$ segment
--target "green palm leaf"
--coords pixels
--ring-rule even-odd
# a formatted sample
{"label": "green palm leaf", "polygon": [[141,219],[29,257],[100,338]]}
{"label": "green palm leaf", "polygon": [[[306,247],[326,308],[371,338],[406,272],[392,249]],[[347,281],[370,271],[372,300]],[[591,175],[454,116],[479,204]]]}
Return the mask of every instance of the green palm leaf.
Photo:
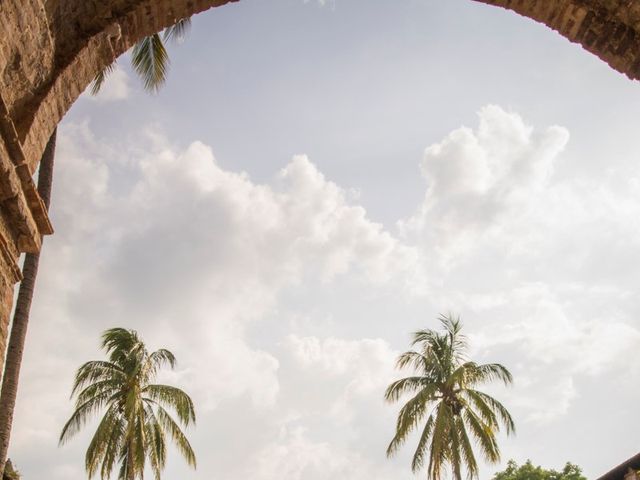
{"label": "green palm leaf", "polygon": [[166,41],[182,42],[186,37],[191,28],[191,18],[187,17],[182,19],[178,21],[173,25],[164,30],[163,39]]}
{"label": "green palm leaf", "polygon": [[105,82],[108,75],[114,71],[116,66],[116,61],[114,61],[107,66],[95,76],[91,84],[90,89],[92,95],[97,95],[101,89]]}
{"label": "green palm leaf", "polygon": [[195,468],[196,466],[196,456],[188,440],[180,428],[166,411],[163,407],[157,406],[157,415],[160,423],[163,427],[172,437],[175,444],[189,465]]}
{"label": "green palm leaf", "polygon": [[178,388],[166,385],[156,385],[148,385],[143,392],[147,398],[154,401],[158,404],[170,407],[175,411],[180,421],[186,426],[191,423],[195,423],[195,412],[193,403],[190,397],[184,392]]}
{"label": "green palm leaf", "polygon": [[165,348],[149,353],[144,344],[135,331],[117,328],[104,331],[101,344],[110,361],[90,361],[81,366],[76,375],[72,393],[76,398],[74,411],[62,430],[59,443],[64,444],[83,428],[87,422],[101,411],[104,412],[86,452],[85,465],[89,478],[99,473],[102,480],[108,480],[118,463],[118,478],[124,480],[142,479],[143,473],[147,464],[158,480],[166,463],[166,438],[170,438],[189,465],[195,467],[196,463],[195,453],[181,429],[164,407],[174,411],[180,424],[186,426],[195,422],[195,411],[192,399],[183,391],[173,386],[152,384],[161,366],[173,367],[176,363],[174,355]]}
{"label": "green palm leaf", "polygon": [[[141,79],[146,90],[153,92],[157,92],[165,82],[169,64],[169,57],[163,41],[171,41],[179,44],[185,39],[191,27],[191,18],[187,17],[179,20],[164,30],[162,37],[157,33],[146,37],[135,44],[132,51],[132,66]],[[94,77],[90,89],[92,95],[98,95],[108,76],[115,68],[116,62],[115,60]]]}
{"label": "green palm leaf", "polygon": [[411,368],[415,374],[390,383],[385,392],[385,401],[395,402],[412,393],[397,415],[396,432],[387,450],[387,456],[394,455],[406,441],[411,433],[424,423],[411,464],[412,471],[416,472],[426,467],[428,480],[440,480],[448,469],[454,480],[461,480],[465,470],[467,479],[477,478],[479,470],[473,447],[474,442],[487,462],[498,462],[500,455],[496,435],[504,425],[507,435],[516,432],[513,419],[505,407],[494,398],[476,389],[478,385],[493,381],[499,381],[507,385],[512,382],[512,376],[504,366],[495,363],[479,365],[467,359],[467,339],[462,333],[461,319],[450,316],[439,316],[442,330],[425,329],[414,333],[412,343],[413,350],[400,354],[397,363],[397,368]]}
{"label": "green palm leaf", "polygon": [[141,78],[145,89],[154,92],[158,90],[165,83],[169,62],[168,54],[159,34],[156,33],[143,39],[135,45],[132,51],[132,67]]}

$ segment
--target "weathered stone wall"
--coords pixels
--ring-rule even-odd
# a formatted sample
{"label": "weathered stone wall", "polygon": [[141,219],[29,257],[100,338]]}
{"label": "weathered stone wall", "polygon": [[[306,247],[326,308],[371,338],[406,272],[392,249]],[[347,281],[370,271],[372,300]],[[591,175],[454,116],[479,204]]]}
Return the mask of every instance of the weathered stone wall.
{"label": "weathered stone wall", "polygon": [[614,69],[634,80],[640,79],[640,1],[634,0],[474,0],[484,3],[510,9],[520,14],[545,24],[573,42],[577,43],[606,62]]}
{"label": "weathered stone wall", "polygon": [[9,319],[14,285],[21,277],[18,261],[21,252],[39,252],[42,236],[54,232],[32,179],[43,150],[54,128],[97,73],[132,46],[140,38],[163,29],[180,19],[236,0],[0,0],[0,373],[3,368]]}
{"label": "weathered stone wall", "polygon": [[[0,371],[2,371],[8,320],[12,301],[13,285],[21,278],[17,262],[21,252],[39,251],[42,235],[53,233],[46,211],[32,181],[32,176],[49,137],[55,127],[95,75],[142,37],[160,30],[184,17],[237,0],[0,0]],[[615,69],[634,79],[640,78],[640,0],[474,0],[485,4],[503,7],[543,23],[601,58]]]}

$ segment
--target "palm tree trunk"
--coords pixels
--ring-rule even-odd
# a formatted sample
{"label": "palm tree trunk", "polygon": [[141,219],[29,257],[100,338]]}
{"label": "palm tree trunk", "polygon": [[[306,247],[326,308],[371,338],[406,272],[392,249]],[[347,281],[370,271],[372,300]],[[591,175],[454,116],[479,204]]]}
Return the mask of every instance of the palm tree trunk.
{"label": "palm tree trunk", "polygon": [[127,467],[127,480],[135,480],[135,468],[134,463],[135,465],[134,454],[134,442],[132,437],[129,441],[129,451],[127,456],[127,460],[128,464]]}
{"label": "palm tree trunk", "polygon": [[[5,367],[0,394],[0,474],[3,472],[7,456],[20,372],[29,318],[29,314],[33,296],[39,261],[39,254],[26,253],[23,268],[23,279],[20,285],[11,330],[5,363]],[[38,180],[38,191],[47,209],[49,208],[51,192],[57,128],[51,135],[41,159]]]}

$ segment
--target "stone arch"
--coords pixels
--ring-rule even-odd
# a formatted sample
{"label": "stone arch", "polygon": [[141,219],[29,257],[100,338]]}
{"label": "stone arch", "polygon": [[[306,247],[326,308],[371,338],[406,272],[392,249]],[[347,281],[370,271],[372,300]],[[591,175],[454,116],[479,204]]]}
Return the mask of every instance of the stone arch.
{"label": "stone arch", "polygon": [[[139,39],[173,24],[177,20],[236,0],[1,0],[0,5],[0,197],[0,352],[4,351],[14,284],[20,279],[21,275],[17,262],[21,252],[39,252],[42,236],[53,232],[41,200],[36,191],[32,176],[51,132],[97,73],[127,50]],[[477,2],[508,9],[542,23],[601,58],[613,68],[633,79],[640,79],[640,0],[471,0]],[[0,372],[3,366],[3,357],[0,353]]]}

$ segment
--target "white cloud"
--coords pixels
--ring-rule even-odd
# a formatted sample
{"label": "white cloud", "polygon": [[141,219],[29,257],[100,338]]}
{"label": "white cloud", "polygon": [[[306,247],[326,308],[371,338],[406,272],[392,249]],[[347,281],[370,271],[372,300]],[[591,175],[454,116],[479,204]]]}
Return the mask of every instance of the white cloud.
{"label": "white cloud", "polygon": [[460,128],[425,150],[422,168],[427,190],[424,201],[413,216],[399,224],[405,240],[435,254],[426,258],[433,287],[430,296],[437,309],[466,312],[475,352],[493,362],[498,354],[514,365],[515,378],[526,377],[528,381],[506,394],[524,419],[543,423],[568,414],[573,402],[579,399],[580,379],[622,367],[640,340],[640,330],[637,320],[638,306],[630,306],[638,275],[627,267],[635,262],[640,242],[638,223],[640,200],[635,184],[638,172],[614,172],[608,178],[558,177],[553,174],[570,136],[565,128],[555,126],[539,131],[525,124],[520,116],[491,105],[480,110],[478,129]]}
{"label": "white cloud", "polygon": [[[327,281],[350,270],[359,270],[368,279],[383,281],[389,265],[401,265],[405,250],[382,227],[368,220],[363,208],[349,204],[342,189],[325,179],[305,156],[295,157],[281,173],[278,189],[252,183],[247,174],[224,171],[217,166],[210,148],[196,141],[179,155],[165,145],[140,159],[140,178],[125,196],[114,199],[116,207],[107,221],[127,226],[117,228],[105,280],[107,296],[121,297],[129,309],[134,308],[150,319],[160,316],[172,335],[190,344],[187,361],[219,365],[216,374],[203,379],[199,370],[191,381],[194,388],[207,392],[204,404],[214,406],[218,399],[249,392],[257,405],[273,404],[278,390],[276,374],[278,362],[267,353],[248,347],[243,339],[244,324],[258,319],[274,306],[279,291],[286,286],[298,283],[304,275],[318,275]],[[180,325],[172,324],[171,318],[181,317]],[[156,337],[161,338],[168,332],[159,329]]]}
{"label": "white cloud", "polygon": [[295,335],[288,335],[286,342],[286,346],[296,360],[305,368],[318,368],[327,375],[344,375],[366,377],[365,383],[370,383],[370,379],[377,383],[385,380],[381,378],[381,368],[388,370],[390,362],[397,354],[391,350],[387,342],[381,339],[348,340],[336,338],[299,337]]}
{"label": "white cloud", "polygon": [[[517,398],[512,398],[512,403],[518,408],[530,412],[523,420],[543,425],[550,423],[560,417],[565,415],[569,412],[573,401],[577,398],[578,394],[573,378],[569,376],[560,376],[560,377],[547,382],[546,381],[543,387],[539,381],[527,385],[526,378],[519,384],[523,387]],[[526,391],[531,393],[528,395],[522,395]],[[544,404],[544,408],[540,408],[540,403]]]}
{"label": "white cloud", "polygon": [[[368,285],[407,281],[414,275],[416,250],[402,245],[381,226],[369,220],[363,207],[353,203],[345,190],[325,178],[305,156],[295,156],[270,184],[256,184],[245,174],[219,168],[209,147],[197,141],[178,152],[158,132],[150,132],[143,141],[124,150],[113,149],[96,138],[87,124],[69,125],[59,133],[58,163],[64,165],[55,181],[53,218],[58,234],[47,241],[39,287],[43,292],[34,306],[34,318],[46,316],[49,321],[32,336],[29,397],[42,399],[46,388],[50,407],[39,416],[28,416],[22,409],[16,443],[27,450],[40,434],[36,427],[45,424],[47,437],[37,441],[54,445],[56,431],[71,408],[66,398],[72,372],[83,361],[101,356],[97,349],[98,334],[107,327],[120,325],[138,329],[151,348],[168,347],[179,357],[179,368],[162,379],[181,386],[193,396],[201,417],[200,428],[211,428],[217,411],[248,399],[253,411],[268,411],[277,408],[282,387],[281,366],[273,344],[263,348],[254,344],[249,332],[276,308],[281,292],[310,278],[326,285],[347,274]],[[363,350],[382,351],[387,347],[378,341],[362,345]],[[71,336],[77,340],[68,350],[59,348]],[[44,357],[53,368],[45,371],[38,366]],[[78,452],[78,444],[67,451]],[[51,389],[49,380],[59,385]]]}
{"label": "white cloud", "polygon": [[380,414],[383,393],[387,385],[398,376],[394,368],[397,352],[393,351],[387,342],[381,339],[370,339],[348,340],[335,338],[299,337],[295,335],[289,335],[284,344],[286,350],[292,357],[301,372],[317,381],[321,380],[327,393],[320,398],[327,404],[320,404],[319,408],[324,409],[338,422],[348,425],[356,415],[361,415],[365,412]]}
{"label": "white cloud", "polygon": [[288,478],[295,480],[306,478],[323,478],[326,473],[337,473],[344,468],[343,459],[335,455],[330,445],[325,442],[315,443],[306,438],[304,429],[300,427],[291,429],[285,427],[281,430],[278,441],[266,446],[257,456],[255,464],[250,470],[249,477],[266,480],[274,480],[282,478]]}
{"label": "white cloud", "polygon": [[496,106],[487,106],[479,112],[480,123],[476,132],[464,126],[452,132],[442,141],[426,148],[421,167],[427,184],[427,192],[423,204],[415,215],[399,225],[406,235],[418,234],[427,240],[445,260],[451,260],[458,255],[464,254],[486,236],[503,241],[511,240],[513,232],[504,228],[510,217],[518,217],[527,213],[532,196],[540,194],[547,185],[553,171],[554,162],[565,147],[569,137],[567,130],[561,127],[551,127],[540,133],[525,124],[518,114],[508,113]]}
{"label": "white cloud", "polygon": [[[185,388],[195,398],[200,417],[194,441],[205,451],[204,467],[196,474],[208,479],[212,472],[268,480],[275,478],[369,478],[385,480],[408,474],[409,445],[394,462],[383,458],[398,408],[382,403],[385,385],[402,374],[393,370],[399,340],[414,328],[437,325],[424,317],[430,312],[460,312],[471,338],[473,359],[504,363],[516,375],[514,388],[487,387],[514,412],[524,443],[554,427],[560,439],[575,411],[604,377],[622,385],[634,369],[632,359],[639,340],[636,260],[640,249],[640,171],[612,171],[606,178],[560,177],[554,173],[569,136],[564,128],[533,129],[515,114],[489,106],[481,110],[478,129],[460,128],[426,149],[422,164],[426,195],[413,216],[400,222],[399,236],[372,220],[349,190],[328,179],[305,155],[296,156],[268,182],[257,183],[246,173],[220,168],[210,147],[198,141],[178,150],[158,131],[148,131],[126,149],[115,149],[93,134],[88,124],[68,124],[61,130],[53,205],[56,235],[47,240],[33,318],[47,318],[31,334],[16,436],[17,459],[34,448],[53,453],[57,432],[69,410],[68,393],[72,371],[85,359],[98,357],[97,336],[104,328],[121,325],[137,328],[153,349],[164,345],[177,353],[180,368],[162,378]],[[77,466],[82,440],[60,452],[55,480]],[[247,460],[240,466],[230,461],[230,449],[241,449]],[[37,407],[46,398],[47,410]]]}
{"label": "white cloud", "polygon": [[336,448],[332,443],[311,440],[306,430],[301,427],[288,428],[284,427],[280,432],[277,440],[267,446],[257,454],[255,461],[249,466],[246,476],[258,480],[279,480],[284,478],[292,480],[323,480],[331,478],[346,478],[358,480],[390,480],[397,477],[398,472],[379,465],[360,455],[350,451]]}

